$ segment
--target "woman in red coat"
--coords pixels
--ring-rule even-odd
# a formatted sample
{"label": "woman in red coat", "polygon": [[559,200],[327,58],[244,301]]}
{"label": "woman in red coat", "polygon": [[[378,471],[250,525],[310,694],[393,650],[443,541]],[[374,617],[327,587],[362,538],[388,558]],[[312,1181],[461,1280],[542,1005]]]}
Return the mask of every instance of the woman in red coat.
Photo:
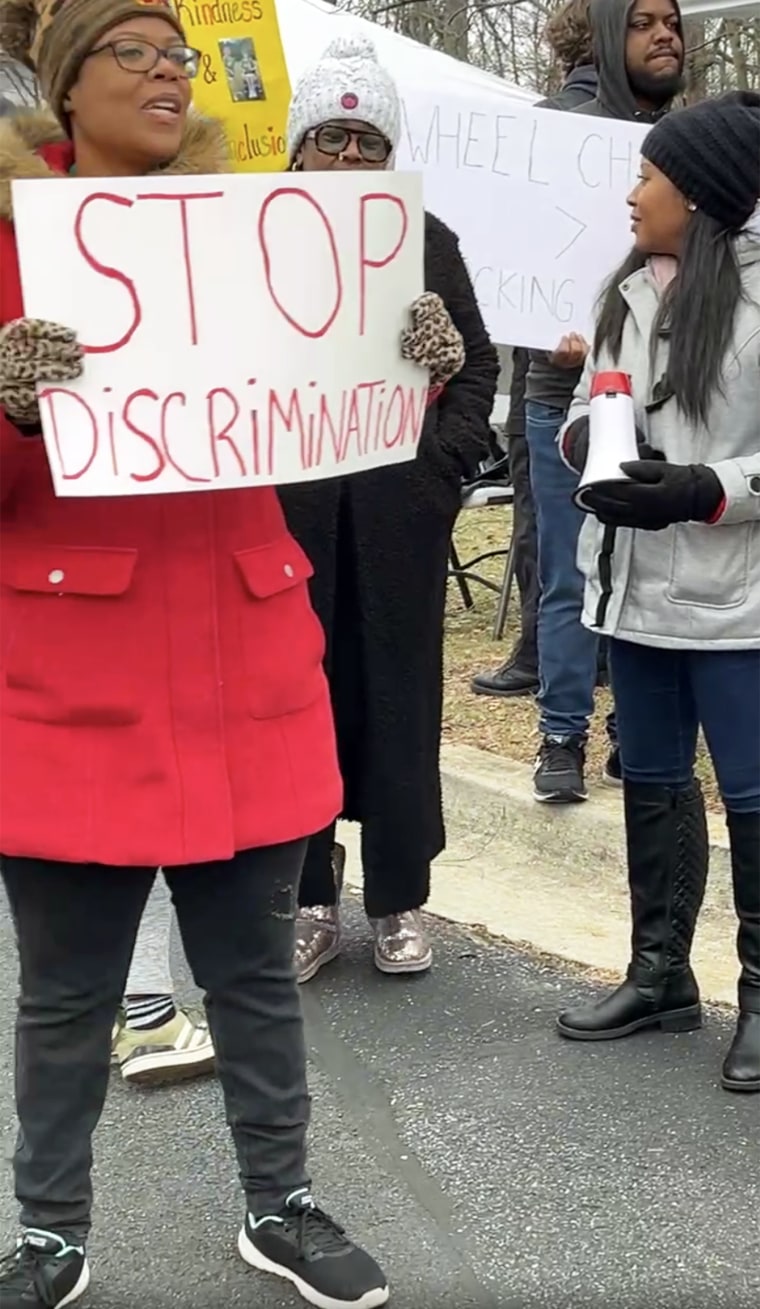
{"label": "woman in red coat", "polygon": [[205,996],[247,1207],[238,1247],[247,1263],[290,1280],[312,1304],[373,1307],[387,1300],[386,1277],[310,1199],[304,1138],[309,1112],[302,1022],[292,964],[296,893],[307,838],[337,815],[342,800],[329,698],[322,663],[325,641],[306,594],[312,567],[286,528],[274,489],[260,489],[99,499],[55,498],[41,435],[34,382],[71,380],[83,369],[80,348],[66,327],[24,318],[11,210],[11,178],[136,176],[153,172],[210,173],[224,169],[225,150],[217,127],[187,115],[198,53],[187,47],[179,19],[161,0],[38,0],[37,14],[0,0],[0,41],[9,53],[34,64],[52,116],[18,116],[0,128],[0,404],[1,512],[0,843],[3,876],[18,937],[21,985],[17,1031],[17,1107],[21,1130],[14,1171],[23,1231],[15,1256],[0,1265],[2,1309],[62,1306],[78,1299],[90,1281],[85,1249],[91,1210],[91,1136],[100,1116],[108,1082],[111,1033],[141,914],[159,864],[171,887],[189,963]]}

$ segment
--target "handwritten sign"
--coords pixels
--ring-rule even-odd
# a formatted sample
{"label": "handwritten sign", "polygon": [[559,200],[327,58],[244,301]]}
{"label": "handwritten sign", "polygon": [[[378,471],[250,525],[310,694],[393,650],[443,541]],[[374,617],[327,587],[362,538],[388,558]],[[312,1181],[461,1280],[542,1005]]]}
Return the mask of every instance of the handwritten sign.
{"label": "handwritten sign", "polygon": [[194,104],[202,113],[224,124],[234,171],[272,172],[284,169],[287,163],[285,128],[291,91],[274,0],[173,0],[174,7],[185,29],[189,43],[202,52],[199,74],[193,85]]}
{"label": "handwritten sign", "polygon": [[404,98],[404,133],[399,155],[400,166],[424,170],[425,203],[458,233],[488,328],[495,342],[554,349],[563,333],[574,330],[590,335],[596,299],[605,280],[620,262],[632,241],[625,198],[636,181],[645,126],[537,108],[451,85],[440,102],[432,102],[425,94],[407,91]]}
{"label": "handwritten sign", "polygon": [[238,487],[315,480],[413,458],[426,413],[427,372],[400,358],[399,338],[412,300],[423,290],[423,218],[419,178],[408,175],[312,175],[306,177],[223,176],[14,182],[13,197],[26,314],[71,326],[86,351],[84,376],[75,383],[39,387],[45,441],[57,495],[108,496]]}

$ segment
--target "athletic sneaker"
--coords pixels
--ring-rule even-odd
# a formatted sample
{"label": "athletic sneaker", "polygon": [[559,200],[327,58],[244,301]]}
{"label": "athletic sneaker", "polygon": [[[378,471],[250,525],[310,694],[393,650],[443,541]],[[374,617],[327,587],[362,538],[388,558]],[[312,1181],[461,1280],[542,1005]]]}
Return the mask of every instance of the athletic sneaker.
{"label": "athletic sneaker", "polygon": [[207,1024],[193,1020],[181,1009],[170,1021],[154,1029],[140,1030],[128,1028],[120,1021],[114,1028],[112,1048],[112,1062],[118,1063],[125,1082],[132,1085],[156,1085],[186,1080],[213,1071],[215,1064],[214,1048]]}
{"label": "athletic sneaker", "polygon": [[534,798],[540,802],[554,804],[576,803],[588,799],[584,779],[585,757],[585,739],[581,736],[564,736],[546,735],[543,739],[534,768]]}
{"label": "athletic sneaker", "polygon": [[307,1190],[293,1192],[279,1214],[255,1219],[249,1214],[239,1236],[238,1250],[247,1264],[262,1271],[277,1275],[292,1283],[307,1302],[321,1309],[370,1309],[387,1304],[389,1293],[385,1276],[372,1258],[348,1239],[343,1228],[317,1207]]}
{"label": "athletic sneaker", "polygon": [[89,1284],[90,1274],[83,1246],[72,1246],[55,1233],[37,1229],[27,1229],[19,1240],[14,1251],[0,1259],[0,1309],[60,1309],[75,1302],[83,1295]]}

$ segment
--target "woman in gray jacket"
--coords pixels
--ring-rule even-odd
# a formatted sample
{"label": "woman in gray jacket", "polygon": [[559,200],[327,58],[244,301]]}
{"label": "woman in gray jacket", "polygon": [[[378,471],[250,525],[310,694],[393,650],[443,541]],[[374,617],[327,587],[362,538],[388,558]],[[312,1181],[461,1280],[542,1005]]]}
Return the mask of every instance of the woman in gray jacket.
{"label": "woman in gray jacket", "polygon": [[695,785],[693,772],[699,727],[703,729],[725,805],[730,842],[740,965],[738,1028],[723,1067],[722,1086],[731,1091],[760,1091],[760,240],[749,233],[760,190],[760,95],[746,92],[703,103],[664,118],[645,138],[640,180],[630,198],[635,248],[603,296],[593,349],[560,439],[565,459],[582,470],[588,447],[588,400],[592,376],[596,371],[617,370],[631,375],[640,459],[622,466],[629,480],[598,484],[585,495],[590,515],[581,537],[578,562],[586,577],[584,623],[609,636],[624,780],[626,829],[633,922],[632,957],[625,983],[598,1003],[566,1012],[558,1019],[561,1035],[578,1040],[614,1039],[646,1027],[686,1031],[700,1024],[699,993],[688,957],[705,881],[685,889],[690,911],[683,913],[681,809]]}

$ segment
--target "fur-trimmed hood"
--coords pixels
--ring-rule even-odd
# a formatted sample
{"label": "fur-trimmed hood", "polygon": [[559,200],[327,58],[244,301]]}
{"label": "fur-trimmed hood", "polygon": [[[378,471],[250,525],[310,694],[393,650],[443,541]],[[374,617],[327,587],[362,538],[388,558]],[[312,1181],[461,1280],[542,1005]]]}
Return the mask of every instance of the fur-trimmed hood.
{"label": "fur-trimmed hood", "polygon": [[[62,146],[67,141],[59,123],[48,110],[20,110],[13,115],[0,119],[0,219],[12,220],[12,181],[22,179],[47,179],[64,176],[49,164],[40,152],[46,147]],[[166,174],[218,174],[230,171],[230,161],[223,130],[220,124],[192,113],[188,117],[179,154],[173,161],[156,171]]]}

